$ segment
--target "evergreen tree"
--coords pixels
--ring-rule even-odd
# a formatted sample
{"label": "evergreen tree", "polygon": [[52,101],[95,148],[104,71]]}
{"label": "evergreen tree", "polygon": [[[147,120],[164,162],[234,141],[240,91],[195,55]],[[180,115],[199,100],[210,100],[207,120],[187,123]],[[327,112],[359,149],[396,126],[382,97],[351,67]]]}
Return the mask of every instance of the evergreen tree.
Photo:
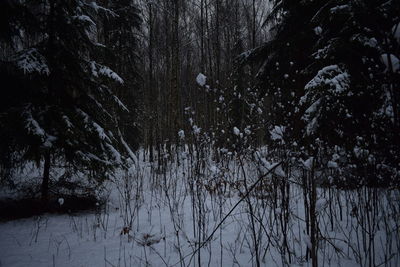
{"label": "evergreen tree", "polygon": [[399,45],[392,30],[399,22],[400,4],[394,1],[350,1],[346,3],[342,1],[334,1],[321,7],[314,17],[311,23],[317,37],[311,58],[315,62],[311,68],[316,75],[305,87],[306,91],[300,102],[306,110],[303,118],[306,123],[305,137],[319,138],[330,148],[337,148],[332,153],[337,154],[339,146],[342,153],[342,162],[351,167],[346,169],[346,176],[354,177],[358,184],[376,184],[398,179],[397,168],[400,160],[398,156],[400,135],[399,136],[398,111],[399,106],[398,90],[393,89],[399,87],[399,70],[391,61],[395,62],[399,52]]}
{"label": "evergreen tree", "polygon": [[399,123],[399,93],[395,88],[399,88],[399,44],[397,28],[399,21],[399,4],[395,1],[338,1],[277,1],[266,23],[273,32],[271,39],[242,58],[242,63],[259,62],[260,66],[258,76],[261,90],[265,95],[271,129],[277,125],[284,126],[291,142],[304,146],[303,152],[311,156],[318,152],[321,156],[320,164],[327,168],[328,162],[338,162],[347,178],[355,181],[359,184],[378,184],[389,180],[398,181]]}
{"label": "evergreen tree", "polygon": [[137,147],[141,135],[137,119],[138,115],[137,99],[140,97],[141,91],[142,80],[139,74],[138,65],[136,63],[140,61],[140,56],[138,52],[138,43],[137,36],[139,32],[138,28],[141,23],[141,19],[139,15],[139,11],[133,0],[119,0],[117,1],[105,1],[104,5],[115,12],[115,15],[104,18],[101,26],[102,30],[101,38],[104,42],[107,49],[105,59],[112,69],[124,78],[124,85],[116,88],[116,95],[126,106],[127,110],[123,110],[117,113],[119,124],[122,135],[126,137],[126,142],[132,147]]}
{"label": "evergreen tree", "polygon": [[[110,177],[116,167],[125,165],[126,156],[135,157],[120,132],[113,110],[126,109],[125,105],[120,101],[114,92],[115,86],[123,86],[124,80],[102,62],[101,56],[105,46],[97,41],[98,28],[95,19],[106,16],[118,16],[111,10],[100,6],[93,1],[89,3],[81,0],[65,1],[5,1],[9,8],[19,5],[25,13],[37,18],[36,34],[26,31],[30,23],[24,13],[18,20],[9,13],[6,17],[9,31],[6,38],[2,37],[2,43],[7,44],[10,49],[2,53],[1,72],[2,84],[8,84],[2,92],[0,129],[2,158],[2,170],[7,170],[27,161],[36,161],[39,167],[42,162],[44,167],[41,192],[43,198],[47,199],[50,180],[49,169],[53,162],[65,162],[67,171],[84,172],[93,182],[100,182]],[[13,27],[20,31],[12,31]],[[18,41],[18,37],[25,42]]]}
{"label": "evergreen tree", "polygon": [[258,63],[259,68],[256,73],[258,82],[259,99],[263,99],[265,104],[265,115],[268,120],[268,128],[272,129],[277,125],[285,127],[288,134],[293,135],[297,127],[299,119],[297,104],[299,96],[303,94],[303,89],[305,82],[309,79],[310,75],[307,71],[306,67],[310,64],[309,57],[314,39],[311,35],[312,33],[309,27],[309,22],[318,8],[318,1],[273,1],[273,8],[270,14],[264,23],[264,27],[270,27],[271,37],[262,45],[242,55],[240,61],[244,64],[253,64]]}

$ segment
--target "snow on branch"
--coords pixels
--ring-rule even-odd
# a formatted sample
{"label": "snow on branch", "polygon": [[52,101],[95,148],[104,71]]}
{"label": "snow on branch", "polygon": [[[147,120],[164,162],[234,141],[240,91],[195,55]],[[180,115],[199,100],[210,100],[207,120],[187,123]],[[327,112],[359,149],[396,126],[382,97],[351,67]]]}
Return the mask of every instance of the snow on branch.
{"label": "snow on branch", "polygon": [[76,15],[78,16],[73,16],[72,18],[79,21],[90,24],[91,25],[95,26],[96,24],[89,16],[85,15]]}
{"label": "snow on branch", "polygon": [[306,84],[305,89],[307,91],[326,85],[328,85],[330,89],[333,89],[333,92],[337,94],[343,93],[345,91],[350,88],[350,76],[347,72],[342,70],[338,65],[329,65],[318,71],[317,75],[310,81]]}
{"label": "snow on branch", "polygon": [[114,148],[111,144],[107,143],[105,144],[108,149],[111,153],[115,162],[118,164],[122,164],[122,157],[120,153],[119,153],[117,149]]}
{"label": "snow on branch", "polygon": [[98,135],[101,140],[105,140],[109,142],[111,142],[110,138],[108,136],[105,132],[104,128],[100,126],[100,125],[95,122],[92,122],[92,125],[97,133],[98,133]]}
{"label": "snow on branch", "polygon": [[111,79],[121,84],[125,83],[124,82],[122,78],[115,72],[108,67],[95,62],[96,61],[92,61],[88,63],[90,64],[89,65],[93,76],[97,78],[100,75]]}
{"label": "snow on branch", "polygon": [[118,97],[114,95],[113,97],[115,102],[116,102],[118,106],[122,108],[124,111],[129,112],[131,111],[126,107],[126,106]]}
{"label": "snow on branch", "polygon": [[112,165],[111,162],[102,159],[91,153],[85,153],[81,151],[77,151],[76,153],[82,160],[87,161],[96,161],[104,164],[109,166]]}
{"label": "snow on branch", "polygon": [[136,156],[124,139],[119,129],[118,128],[118,133],[120,137],[120,140],[122,144],[128,153],[129,156],[132,160],[134,164],[137,164],[139,162]]}
{"label": "snow on branch", "polygon": [[33,117],[31,112],[30,111],[26,111],[25,113],[26,119],[26,128],[28,131],[30,133],[41,138],[43,141],[46,137],[46,135],[45,131]]}
{"label": "snow on branch", "polygon": [[112,79],[117,82],[121,84],[125,83],[124,82],[122,78],[116,73],[109,68],[105,66],[101,66],[99,70],[99,74],[100,74],[111,79]]}
{"label": "snow on branch", "polygon": [[74,127],[72,123],[67,115],[63,115],[62,117],[64,122],[65,122],[66,125],[68,129],[70,129]]}
{"label": "snow on branch", "polygon": [[91,128],[95,130],[101,140],[105,140],[109,142],[111,142],[111,140],[107,134],[106,133],[103,127],[102,127],[97,123],[93,121],[87,113],[82,110],[78,108],[77,111],[83,118],[83,119],[85,126],[86,129]]}
{"label": "snow on branch", "polygon": [[47,147],[48,148],[53,146],[53,142],[57,140],[58,139],[54,136],[47,134],[43,128],[40,125],[33,117],[32,113],[30,111],[26,111],[24,114],[26,117],[26,123],[25,127],[28,131],[28,133],[29,133],[40,138],[43,147]]}
{"label": "snow on branch", "polygon": [[331,65],[325,67],[318,71],[317,75],[310,81],[306,84],[305,89],[306,93],[300,100],[300,105],[309,104],[309,107],[306,109],[302,118],[306,123],[306,134],[311,135],[315,133],[320,123],[320,110],[326,95],[330,95],[337,96],[346,93],[351,94],[348,91],[350,87],[350,76],[347,72],[343,70],[337,65]]}
{"label": "snow on branch", "polygon": [[399,23],[393,26],[392,29],[393,36],[397,41],[400,45],[400,21]]}
{"label": "snow on branch", "polygon": [[395,55],[386,53],[381,55],[381,59],[382,61],[386,67],[385,72],[396,72],[400,70],[400,61]]}
{"label": "snow on branch", "polygon": [[24,71],[25,74],[32,73],[36,72],[36,73],[48,75],[50,73],[45,57],[41,54],[39,52],[36,48],[32,48],[25,51],[24,51],[15,57],[14,60],[18,68]]}
{"label": "snow on branch", "polygon": [[330,10],[331,13],[334,14],[345,12],[349,12],[351,9],[349,5],[347,4],[343,5],[339,5],[332,8]]}
{"label": "snow on branch", "polygon": [[85,122],[85,127],[86,129],[89,122],[89,115],[79,108],[76,109],[76,110],[78,114],[80,114],[83,118],[84,124]]}
{"label": "snow on branch", "polygon": [[285,126],[280,126],[276,125],[278,126],[274,126],[274,128],[270,131],[271,139],[274,140],[283,140],[284,135],[286,128]]}
{"label": "snow on branch", "polygon": [[113,11],[112,10],[99,5],[94,1],[93,1],[89,3],[85,3],[85,4],[97,12],[101,11],[105,13],[106,15],[110,15],[114,17],[118,17],[118,14],[117,14]]}
{"label": "snow on branch", "polygon": [[320,98],[314,102],[305,112],[305,113],[301,119],[307,122],[306,128],[306,132],[308,136],[312,135],[315,132],[318,127],[319,123],[318,118],[319,120],[319,113],[318,111],[320,107],[322,98]]}
{"label": "snow on branch", "polygon": [[98,101],[97,100],[93,95],[89,94],[88,95],[88,96],[95,104],[101,111],[109,117],[112,118],[113,116],[104,108],[102,104]]}

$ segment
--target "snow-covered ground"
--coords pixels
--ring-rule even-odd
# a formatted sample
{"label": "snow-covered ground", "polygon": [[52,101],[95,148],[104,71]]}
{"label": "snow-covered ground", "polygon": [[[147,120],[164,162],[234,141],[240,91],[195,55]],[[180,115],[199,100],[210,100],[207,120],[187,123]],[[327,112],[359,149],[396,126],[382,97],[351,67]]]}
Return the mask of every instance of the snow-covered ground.
{"label": "snow-covered ground", "polygon": [[[260,174],[260,170],[251,162],[246,163],[243,169],[237,161],[232,160],[222,161],[218,164],[209,158],[203,161],[190,159],[189,154],[184,153],[179,163],[165,164],[162,172],[149,163],[142,162],[128,172],[120,172],[115,180],[106,185],[108,200],[106,206],[92,212],[64,215],[47,214],[37,217],[0,223],[0,266],[200,266],[256,266],[257,252],[262,266],[312,266],[306,250],[312,246],[306,225],[303,189],[298,185],[292,184],[284,194],[271,185],[272,177],[266,177],[262,189],[258,188],[236,207],[210,239],[210,235],[224,217],[241,198],[245,191],[245,181],[250,186]],[[365,188],[354,191],[345,191],[330,189],[319,189],[316,203],[317,221],[319,232],[318,252],[319,266],[400,266],[399,194],[398,190],[370,189]]]}

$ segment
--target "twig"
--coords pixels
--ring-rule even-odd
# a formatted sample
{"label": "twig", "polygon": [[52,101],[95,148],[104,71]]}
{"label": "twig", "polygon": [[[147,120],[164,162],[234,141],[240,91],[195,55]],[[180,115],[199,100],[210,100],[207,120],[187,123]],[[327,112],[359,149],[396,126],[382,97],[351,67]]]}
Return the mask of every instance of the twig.
{"label": "twig", "polygon": [[205,241],[194,251],[192,253],[188,254],[181,259],[181,260],[171,266],[175,266],[179,264],[186,258],[190,256],[191,256],[189,263],[192,259],[195,254],[211,240],[213,236],[216,232],[222,225],[225,221],[232,213],[242,201],[246,199],[259,182],[267,176],[274,170],[284,162],[282,161],[273,166],[267,173],[266,173],[258,178],[257,181],[252,184],[248,189],[248,190],[245,195],[242,196],[240,200],[236,203],[215,228]]}

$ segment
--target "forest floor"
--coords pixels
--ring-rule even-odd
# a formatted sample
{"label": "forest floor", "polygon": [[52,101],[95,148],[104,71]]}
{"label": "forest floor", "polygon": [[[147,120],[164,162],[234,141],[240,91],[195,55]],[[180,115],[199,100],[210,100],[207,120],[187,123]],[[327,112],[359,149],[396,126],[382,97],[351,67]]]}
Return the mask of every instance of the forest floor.
{"label": "forest floor", "polygon": [[[311,266],[308,250],[312,248],[305,215],[304,193],[300,185],[292,184],[287,192],[278,192],[267,183],[262,182],[263,188],[258,187],[233,210],[234,205],[242,198],[247,187],[259,177],[261,171],[250,162],[239,164],[236,160],[217,164],[210,159],[194,162],[186,155],[181,158],[180,163],[170,163],[161,171],[152,164],[142,161],[129,171],[119,172],[114,181],[107,182],[102,192],[107,202],[93,211],[64,214],[47,214],[21,219],[0,222],[0,266],[188,266],[257,266],[257,258],[262,266]],[[398,190],[377,189],[372,192],[377,200],[373,205],[368,195],[371,189],[346,190],[331,190],[319,188],[316,205],[318,232],[318,266],[400,266],[399,246],[399,203],[400,195]],[[231,210],[232,212],[219,227],[220,223]],[[277,170],[274,174],[282,174],[282,170]]]}

